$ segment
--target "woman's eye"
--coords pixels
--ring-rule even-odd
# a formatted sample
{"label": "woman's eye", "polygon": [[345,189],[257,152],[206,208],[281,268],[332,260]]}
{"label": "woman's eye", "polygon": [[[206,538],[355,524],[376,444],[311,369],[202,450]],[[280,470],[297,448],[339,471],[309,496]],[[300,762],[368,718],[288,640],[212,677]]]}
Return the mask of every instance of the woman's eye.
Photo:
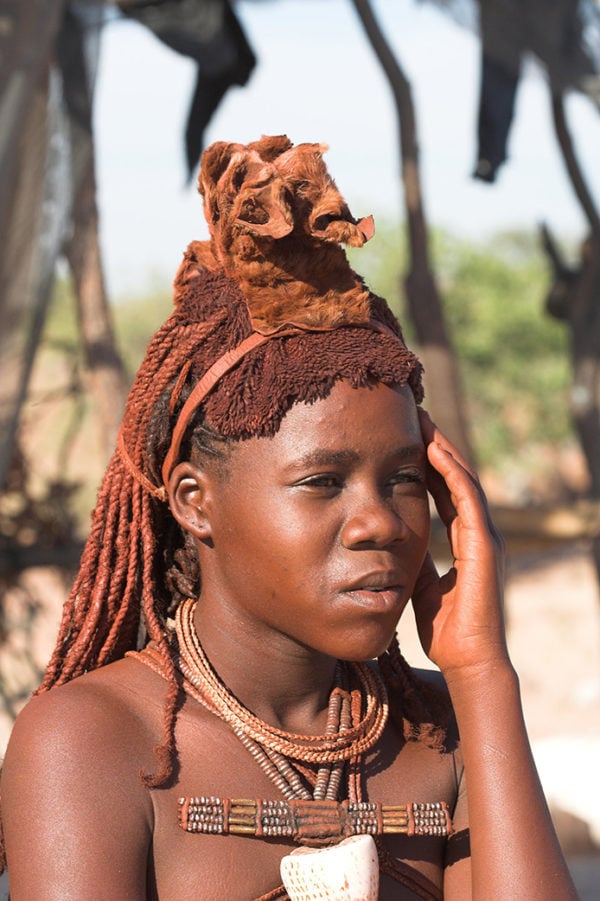
{"label": "woman's eye", "polygon": [[413,469],[406,469],[398,472],[392,477],[391,481],[393,485],[402,484],[420,484],[424,482],[425,478],[424,472],[418,468]]}
{"label": "woman's eye", "polygon": [[337,488],[341,486],[341,480],[338,476],[332,475],[325,474],[308,477],[299,484],[304,487],[314,488],[333,489]]}

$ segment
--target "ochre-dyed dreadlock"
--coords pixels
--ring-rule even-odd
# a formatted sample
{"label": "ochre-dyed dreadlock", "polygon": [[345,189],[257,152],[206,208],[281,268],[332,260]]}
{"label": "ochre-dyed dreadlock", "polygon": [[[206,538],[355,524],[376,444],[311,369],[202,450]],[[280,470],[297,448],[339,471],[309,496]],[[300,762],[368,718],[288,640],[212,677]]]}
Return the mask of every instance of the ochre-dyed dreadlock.
{"label": "ochre-dyed dreadlock", "polygon": [[[400,327],[383,300],[371,294],[349,266],[338,241],[360,245],[373,234],[372,219],[355,221],[322,163],[322,145],[291,145],[287,138],[277,136],[248,145],[216,144],[205,152],[199,181],[212,240],[190,245],[175,280],[175,310],[151,340],[128,399],[117,448],[105,472],[76,581],[63,611],[57,643],[38,693],[113,661],[152,639],[164,658],[169,687],[165,704],[163,742],[156,748],[159,769],[142,777],[149,787],[165,784],[173,774],[175,759],[174,727],[179,695],[179,683],[166,622],[183,598],[199,596],[200,574],[193,544],[174,519],[166,502],[164,458],[185,459],[193,446],[194,452],[222,456],[233,441],[274,434],[291,405],[325,398],[339,379],[358,387],[377,383],[410,386],[418,403],[422,400],[421,365],[403,342]],[[401,718],[406,738],[421,738],[438,748],[442,739],[440,700],[416,680],[395,644],[381,662],[387,682],[402,698]],[[254,334],[265,338],[212,384],[188,417],[185,404],[203,378]],[[183,428],[182,441],[173,448],[173,434]]]}

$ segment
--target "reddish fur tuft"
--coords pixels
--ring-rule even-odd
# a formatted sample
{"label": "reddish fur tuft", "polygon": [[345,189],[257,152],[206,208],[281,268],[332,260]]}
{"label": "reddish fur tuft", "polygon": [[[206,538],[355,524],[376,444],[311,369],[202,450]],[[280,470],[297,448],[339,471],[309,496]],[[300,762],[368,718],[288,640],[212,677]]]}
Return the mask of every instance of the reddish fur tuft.
{"label": "reddish fur tuft", "polygon": [[292,324],[312,329],[325,330],[347,323],[364,324],[370,319],[369,293],[360,277],[352,270],[340,245],[362,246],[374,233],[372,217],[356,221],[322,161],[326,144],[301,144],[294,147],[286,136],[265,137],[249,145],[217,143],[204,152],[198,187],[204,198],[204,209],[211,236],[209,242],[193,242],[187,252],[175,282],[175,296],[202,269],[213,271],[219,267],[238,284],[247,302],[254,330],[268,334]]}

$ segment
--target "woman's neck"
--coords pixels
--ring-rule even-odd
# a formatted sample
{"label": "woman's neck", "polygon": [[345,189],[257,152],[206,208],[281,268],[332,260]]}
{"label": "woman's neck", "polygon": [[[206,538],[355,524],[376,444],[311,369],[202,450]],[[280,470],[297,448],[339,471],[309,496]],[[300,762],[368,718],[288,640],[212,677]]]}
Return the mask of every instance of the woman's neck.
{"label": "woman's neck", "polygon": [[291,732],[308,735],[324,734],[330,695],[334,684],[337,661],[300,645],[283,634],[226,616],[218,604],[205,603],[201,598],[194,611],[194,626],[208,660],[230,692],[255,715],[270,725]]}

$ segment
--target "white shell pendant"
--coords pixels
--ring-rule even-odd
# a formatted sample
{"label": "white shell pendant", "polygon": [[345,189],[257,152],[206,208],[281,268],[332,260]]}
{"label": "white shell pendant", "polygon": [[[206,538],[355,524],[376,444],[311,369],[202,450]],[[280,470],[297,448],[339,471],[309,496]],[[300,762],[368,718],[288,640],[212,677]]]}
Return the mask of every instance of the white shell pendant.
{"label": "white shell pendant", "polygon": [[281,877],[291,901],[378,901],[379,881],[379,867],[377,851],[374,840],[370,835],[363,834],[350,837],[338,844],[327,848],[317,848],[299,847],[283,858],[280,865]]}

